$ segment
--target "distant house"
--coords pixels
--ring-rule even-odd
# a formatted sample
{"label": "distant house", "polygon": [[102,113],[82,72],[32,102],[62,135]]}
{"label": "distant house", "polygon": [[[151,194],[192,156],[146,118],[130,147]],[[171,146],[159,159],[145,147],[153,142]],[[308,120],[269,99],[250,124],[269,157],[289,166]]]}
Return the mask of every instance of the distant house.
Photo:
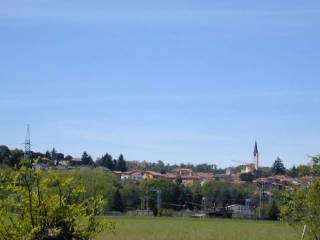
{"label": "distant house", "polygon": [[182,184],[187,185],[193,184],[195,182],[199,182],[203,184],[204,183],[210,180],[214,180],[216,176],[212,173],[197,173],[192,171],[192,169],[180,168],[181,169],[176,169],[172,172],[167,173],[163,174],[158,172],[150,171],[133,170],[125,172],[118,172],[120,173],[113,172],[117,175],[120,175],[120,179],[124,181],[125,180],[130,179],[138,181],[142,181],[144,179],[166,179],[170,180],[175,181],[178,176],[180,176],[182,181]]}
{"label": "distant house", "polygon": [[231,168],[227,168],[225,172],[226,175],[231,176],[233,172],[232,172]]}
{"label": "distant house", "polygon": [[73,158],[69,160],[70,165],[73,166],[77,166],[81,165],[82,162],[80,157],[73,157]]}
{"label": "distant house", "polygon": [[226,209],[229,213],[230,211],[232,215],[232,218],[254,218],[254,211],[251,209],[243,205],[237,204],[234,204],[227,206]]}
{"label": "distant house", "polygon": [[176,168],[178,169],[174,169],[172,172],[176,174],[182,176],[180,177],[184,176],[184,177],[188,176],[192,176],[194,175],[192,169],[184,168]]}
{"label": "distant house", "polygon": [[165,174],[157,173],[159,172],[150,171],[146,171],[144,174],[143,178],[146,179],[158,179],[165,178],[166,176]]}
{"label": "distant house", "polygon": [[121,180],[125,180],[130,179],[137,181],[139,181],[143,180],[144,176],[144,171],[138,170],[133,170],[129,171],[121,173]]}
{"label": "distant house", "polygon": [[302,184],[301,179],[292,178],[290,177],[284,176],[278,175],[280,176],[275,176],[260,178],[253,181],[253,183],[257,184],[259,186],[264,188],[265,189],[278,189],[282,188],[286,186],[297,186]]}
{"label": "distant house", "polygon": [[255,164],[254,163],[250,164],[244,165],[242,169],[241,168],[241,173],[253,173],[255,170]]}
{"label": "distant house", "polygon": [[42,163],[46,164],[51,160],[45,157],[42,157],[41,160]]}
{"label": "distant house", "polygon": [[48,167],[43,163],[39,163],[32,168],[35,170],[40,170],[47,171],[48,169]]}
{"label": "distant house", "polygon": [[243,205],[237,204],[233,204],[228,206],[227,205],[226,210],[234,212],[241,212],[247,210],[245,206]]}
{"label": "distant house", "polygon": [[192,169],[184,168],[180,168],[173,170],[173,172],[171,172],[177,176],[180,176],[184,185],[190,185],[196,182],[201,182],[199,183],[203,184],[208,181],[213,180],[215,179],[215,175],[213,173],[195,172],[194,173]]}

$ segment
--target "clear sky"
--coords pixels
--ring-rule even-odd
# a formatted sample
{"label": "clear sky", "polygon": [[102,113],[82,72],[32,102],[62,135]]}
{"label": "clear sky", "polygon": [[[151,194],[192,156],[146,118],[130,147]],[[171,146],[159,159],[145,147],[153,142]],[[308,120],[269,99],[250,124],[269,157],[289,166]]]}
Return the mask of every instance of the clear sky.
{"label": "clear sky", "polygon": [[94,158],[108,152],[115,156],[123,153],[128,160],[162,161],[169,163],[209,163],[224,167],[236,164],[230,160],[250,161],[255,139],[257,139],[262,165],[270,166],[277,156],[282,158],[286,166],[308,162],[308,155],[320,153],[320,77],[320,1],[272,0],[265,1],[229,0],[160,1],[51,0],[0,0],[0,144],[22,148],[27,124],[31,125],[33,151],[44,151],[53,147],[67,154],[78,156],[86,149]]}

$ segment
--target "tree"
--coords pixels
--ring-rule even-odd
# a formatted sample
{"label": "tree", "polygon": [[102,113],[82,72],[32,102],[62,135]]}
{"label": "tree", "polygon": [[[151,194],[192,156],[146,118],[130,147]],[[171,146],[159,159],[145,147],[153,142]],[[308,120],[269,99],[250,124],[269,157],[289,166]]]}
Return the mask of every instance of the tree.
{"label": "tree", "polygon": [[295,190],[296,191],[289,190],[285,192],[282,198],[281,217],[289,222],[291,226],[292,226],[301,232],[305,225],[306,229],[306,237],[311,240],[319,240],[320,238],[320,182],[319,178],[310,183],[310,184]]}
{"label": "tree", "polygon": [[268,214],[270,219],[274,220],[278,220],[280,213],[279,207],[278,206],[276,202],[276,201],[273,200],[271,204],[271,206]]}
{"label": "tree", "polygon": [[120,155],[117,162],[116,169],[116,170],[124,172],[127,171],[126,163],[122,154],[120,154]]}
{"label": "tree", "polygon": [[117,189],[114,194],[113,201],[111,206],[111,210],[123,212],[124,211],[124,207],[121,195],[119,190]]}
{"label": "tree", "polygon": [[309,166],[305,165],[299,165],[297,169],[298,173],[299,178],[300,177],[309,176],[311,175],[311,168]]}
{"label": "tree", "polygon": [[131,179],[129,179],[123,183],[123,186],[121,192],[122,199],[126,210],[134,210],[139,208],[140,204],[140,199],[139,184]]}
{"label": "tree", "polygon": [[[34,171],[26,166],[22,166],[18,171],[0,171],[0,178],[1,182],[0,189],[1,194],[0,203],[0,235],[4,240],[17,239],[35,240],[56,239],[74,239],[83,240],[92,239],[95,234],[101,231],[106,227],[113,229],[114,227],[112,223],[108,222],[103,223],[101,219],[96,217],[100,214],[103,203],[101,196],[85,198],[86,189],[71,177],[67,176],[64,177],[53,172],[48,172],[44,173],[39,170]],[[21,162],[29,162],[27,158]]]}
{"label": "tree", "polygon": [[84,151],[81,158],[81,163],[84,165],[89,165],[93,164],[93,161],[90,155],[88,155],[86,151]]}
{"label": "tree", "polygon": [[51,155],[49,151],[47,150],[45,153],[45,157],[50,160],[51,160]]}
{"label": "tree", "polygon": [[55,148],[53,148],[50,154],[50,158],[52,161],[56,161],[57,159],[57,152]]}
{"label": "tree", "polygon": [[115,170],[115,166],[111,155],[107,153],[101,157],[97,162],[98,165],[105,167],[111,170],[111,171]]}
{"label": "tree", "polygon": [[11,150],[11,158],[10,163],[11,161],[11,166],[19,165],[19,164],[21,160],[24,156],[24,154],[22,150],[18,149],[13,149],[15,150]]}
{"label": "tree", "polygon": [[0,164],[4,164],[11,165],[10,158],[11,158],[11,154],[10,151],[8,147],[4,145],[1,145],[0,148]]}
{"label": "tree", "polygon": [[274,175],[281,175],[285,174],[286,170],[282,161],[279,157],[278,157],[273,164],[272,169],[272,171]]}
{"label": "tree", "polygon": [[250,173],[242,173],[240,176],[240,180],[242,181],[251,182],[255,179],[254,178],[253,174],[249,172]]}
{"label": "tree", "polygon": [[66,155],[64,159],[65,160],[69,161],[72,160],[72,156],[70,155]]}
{"label": "tree", "polygon": [[183,181],[181,176],[179,173],[176,177],[175,182],[177,185],[181,185]]}
{"label": "tree", "polygon": [[315,176],[319,177],[320,175],[320,155],[316,155],[318,156],[313,156],[312,159],[312,167],[311,172],[312,170],[312,175]]}
{"label": "tree", "polygon": [[298,170],[295,166],[295,164],[288,172],[288,176],[296,178],[294,177],[298,177]]}

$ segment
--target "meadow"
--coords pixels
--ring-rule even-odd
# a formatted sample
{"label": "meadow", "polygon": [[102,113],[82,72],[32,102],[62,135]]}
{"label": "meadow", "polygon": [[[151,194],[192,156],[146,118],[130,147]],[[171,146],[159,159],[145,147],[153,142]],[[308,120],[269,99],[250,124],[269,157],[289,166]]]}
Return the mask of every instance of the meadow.
{"label": "meadow", "polygon": [[196,240],[265,240],[286,240],[299,239],[299,237],[293,229],[285,223],[266,221],[229,220],[202,219],[180,218],[170,218],[138,217],[112,217],[111,220],[115,222],[116,226],[116,234],[106,232],[101,234],[97,238],[97,240],[101,240],[105,239],[112,240]]}

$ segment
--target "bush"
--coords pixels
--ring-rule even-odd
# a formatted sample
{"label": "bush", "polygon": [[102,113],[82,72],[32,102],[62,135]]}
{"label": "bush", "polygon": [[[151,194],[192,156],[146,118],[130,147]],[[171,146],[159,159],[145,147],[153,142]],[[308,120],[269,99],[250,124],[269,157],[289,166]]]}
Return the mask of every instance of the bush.
{"label": "bush", "polygon": [[90,239],[105,228],[114,230],[114,226],[111,222],[107,222],[97,218],[102,209],[103,201],[101,196],[91,197],[85,197],[86,189],[71,177],[58,175],[52,172],[44,172],[23,166],[18,171],[1,171],[0,174],[0,234],[4,240],[15,239],[35,240],[54,239],[79,239],[83,240]]}
{"label": "bush", "polygon": [[320,238],[320,180],[318,179],[312,182],[311,184],[301,188],[294,191],[291,190],[286,192],[283,196],[282,200],[281,213],[281,217],[286,220],[295,228],[300,231],[305,228],[306,236],[308,239],[315,240],[319,240]]}

